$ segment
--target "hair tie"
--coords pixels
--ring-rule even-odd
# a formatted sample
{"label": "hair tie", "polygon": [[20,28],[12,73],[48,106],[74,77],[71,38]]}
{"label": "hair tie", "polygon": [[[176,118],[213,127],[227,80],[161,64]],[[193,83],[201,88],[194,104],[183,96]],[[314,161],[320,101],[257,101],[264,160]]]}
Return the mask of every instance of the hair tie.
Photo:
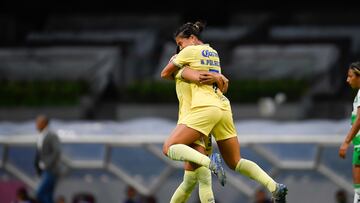
{"label": "hair tie", "polygon": [[193,24],[195,28],[196,27],[199,31],[199,26],[197,24]]}
{"label": "hair tie", "polygon": [[356,67],[353,66],[353,70],[357,73],[360,74],[360,70]]}

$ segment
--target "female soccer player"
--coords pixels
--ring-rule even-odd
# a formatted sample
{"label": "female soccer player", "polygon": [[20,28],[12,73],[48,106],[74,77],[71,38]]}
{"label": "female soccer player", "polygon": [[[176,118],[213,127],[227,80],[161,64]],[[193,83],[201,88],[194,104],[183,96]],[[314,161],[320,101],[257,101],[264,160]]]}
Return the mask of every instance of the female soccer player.
{"label": "female soccer player", "polygon": [[[355,193],[354,196],[354,203],[360,202],[360,134],[358,134],[360,127],[360,111],[358,110],[360,106],[360,92],[359,90],[354,100],[353,105],[353,110],[351,116],[351,122],[352,126],[347,135],[339,150],[339,156],[345,159],[347,150],[351,142],[353,143],[354,147],[352,163],[353,163],[353,184]],[[347,83],[354,89],[360,89],[360,62],[351,63],[349,69],[348,68]]]}
{"label": "female soccer player", "polygon": [[[169,203],[183,203],[187,201],[196,185],[196,183],[199,183],[199,193],[200,201],[204,203],[213,203],[215,202],[212,190],[211,177],[211,173],[209,169],[203,166],[200,166],[189,162],[185,162],[184,170],[185,169],[183,181],[176,190],[171,199]],[[179,108],[178,123],[181,123],[182,120],[190,110],[191,104],[191,93],[190,84],[184,81],[181,76],[181,73],[177,73],[175,76],[171,75],[168,79],[175,79],[176,83],[176,91],[179,102]],[[202,137],[198,140],[191,144],[190,146],[203,154],[208,155],[211,150],[211,135],[208,137]],[[210,77],[208,84],[212,84],[216,77]],[[188,75],[191,76],[192,75],[191,71],[188,71]],[[176,56],[176,55],[169,61],[171,62]],[[193,71],[195,74],[195,78],[197,73]]]}
{"label": "female soccer player", "polygon": [[[205,73],[201,73],[196,83],[190,83],[191,91],[191,110],[176,128],[165,142],[163,147],[163,151],[165,155],[174,160],[193,162],[211,169],[224,186],[226,178],[219,158],[215,155],[210,158],[200,153],[188,146],[196,140],[205,135],[213,134],[217,142],[221,154],[226,163],[229,167],[237,172],[257,181],[266,187],[272,194],[275,202],[286,202],[287,189],[285,185],[277,183],[255,163],[247,159],[241,158],[240,151],[240,147],[232,117],[232,113],[229,100],[219,91],[217,85],[207,85],[201,84],[204,78],[206,79],[209,75]],[[161,74],[162,78],[166,78],[177,70],[182,69],[187,66],[192,69],[210,72],[221,73],[220,60],[217,52],[207,44],[203,44],[200,38],[200,34],[206,25],[200,22],[194,23],[187,23],[181,26],[175,33],[175,40],[181,51],[174,60],[165,67]],[[186,79],[186,73],[187,67],[182,71],[182,77]]]}

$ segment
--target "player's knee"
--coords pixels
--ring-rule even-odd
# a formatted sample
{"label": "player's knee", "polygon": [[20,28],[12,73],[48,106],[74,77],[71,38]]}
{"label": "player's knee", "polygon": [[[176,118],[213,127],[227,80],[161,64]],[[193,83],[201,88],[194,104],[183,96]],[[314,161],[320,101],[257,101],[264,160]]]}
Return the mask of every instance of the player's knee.
{"label": "player's knee", "polygon": [[211,178],[211,172],[208,176],[207,174],[204,176],[198,177],[198,180],[199,184],[206,185],[211,185],[211,181],[212,183]]}
{"label": "player's knee", "polygon": [[229,168],[233,170],[235,170],[239,161],[239,159],[233,159],[225,161]]}
{"label": "player's knee", "polygon": [[210,170],[204,167],[202,167],[197,169],[198,177],[199,184],[204,185],[211,185],[211,174]]}
{"label": "player's knee", "polygon": [[231,170],[235,170],[236,166],[236,164],[232,163],[233,164],[228,164],[228,165]]}

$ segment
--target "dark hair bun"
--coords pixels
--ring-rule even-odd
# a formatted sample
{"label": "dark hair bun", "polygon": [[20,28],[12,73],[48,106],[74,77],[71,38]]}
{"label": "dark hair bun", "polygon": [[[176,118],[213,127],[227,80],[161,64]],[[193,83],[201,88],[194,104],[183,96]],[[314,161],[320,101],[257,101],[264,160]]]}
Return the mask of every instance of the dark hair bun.
{"label": "dark hair bun", "polygon": [[206,26],[206,23],[202,21],[198,21],[193,24],[194,26],[199,32],[200,33],[203,31]]}

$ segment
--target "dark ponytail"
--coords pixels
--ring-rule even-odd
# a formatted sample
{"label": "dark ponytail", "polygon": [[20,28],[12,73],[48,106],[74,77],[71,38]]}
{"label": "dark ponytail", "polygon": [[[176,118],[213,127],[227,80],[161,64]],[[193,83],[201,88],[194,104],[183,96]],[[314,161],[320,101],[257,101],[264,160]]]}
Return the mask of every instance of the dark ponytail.
{"label": "dark ponytail", "polygon": [[184,24],[179,28],[178,28],[174,34],[174,38],[179,37],[184,38],[188,38],[192,35],[196,36],[197,38],[201,40],[200,37],[201,32],[203,31],[206,25],[206,23],[202,21],[198,21],[194,23],[189,22]]}

